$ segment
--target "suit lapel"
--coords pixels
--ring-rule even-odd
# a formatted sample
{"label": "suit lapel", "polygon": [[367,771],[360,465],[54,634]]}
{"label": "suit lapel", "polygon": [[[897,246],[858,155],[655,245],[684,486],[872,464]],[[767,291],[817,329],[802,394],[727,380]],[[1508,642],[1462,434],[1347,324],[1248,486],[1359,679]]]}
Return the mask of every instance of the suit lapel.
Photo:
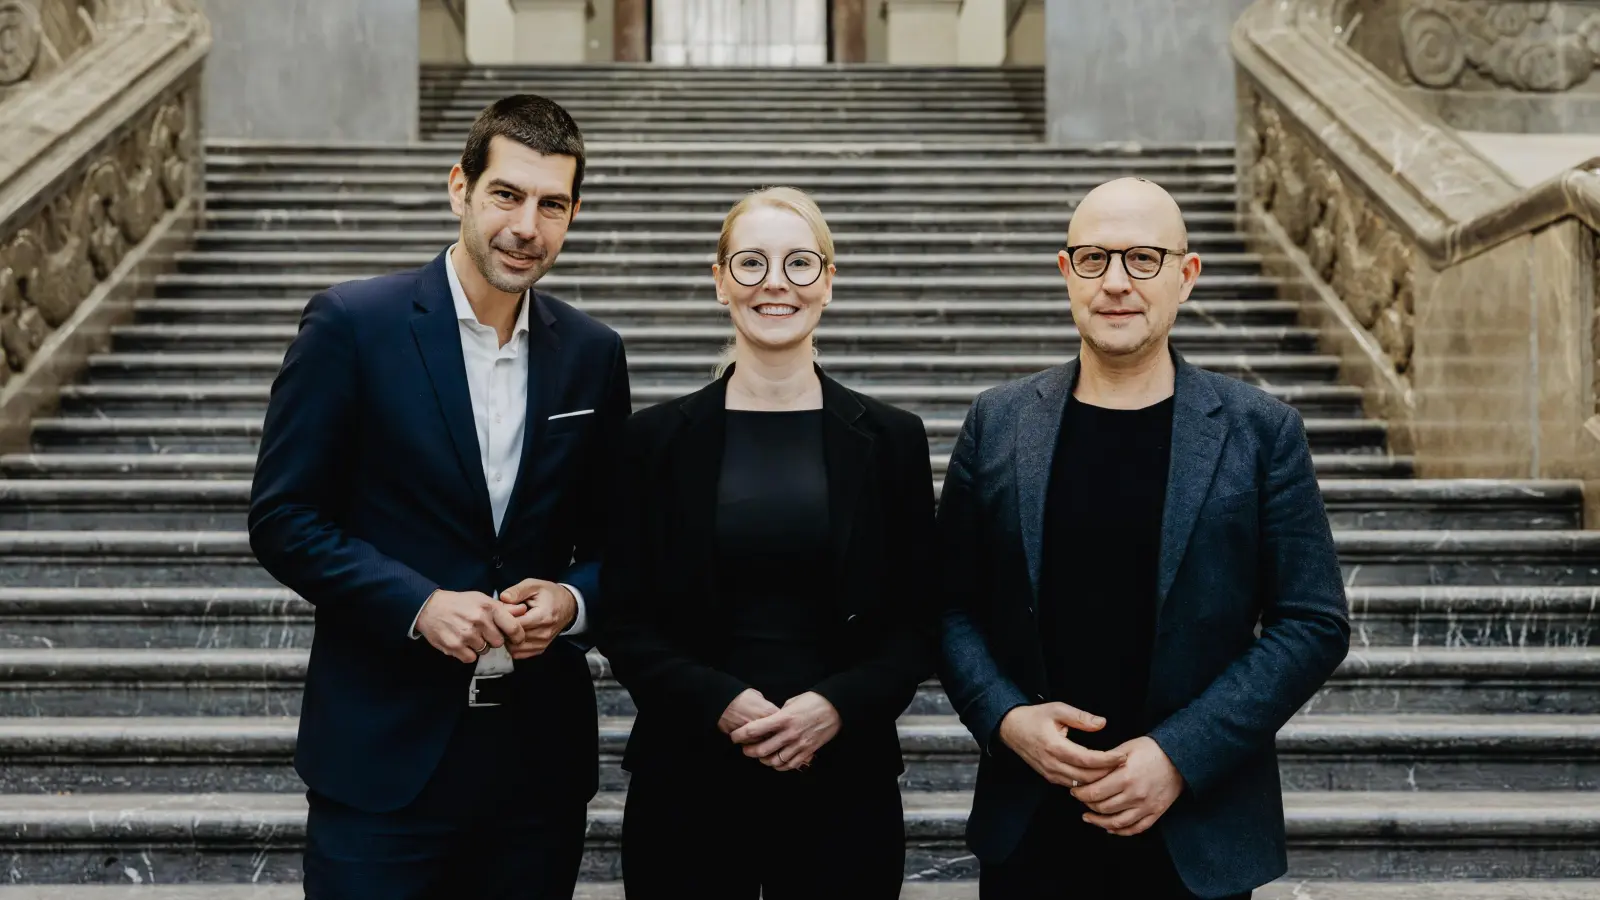
{"label": "suit lapel", "polygon": [[828,485],[830,550],[833,572],[841,573],[849,545],[856,507],[861,493],[863,479],[870,460],[874,441],[873,435],[854,424],[864,412],[863,406],[850,392],[819,369],[824,403],[823,429],[824,453]]}
{"label": "suit lapel", "polygon": [[1158,617],[1172,586],[1220,457],[1224,438],[1224,427],[1212,415],[1221,405],[1220,399],[1192,366],[1177,358],[1173,413],[1171,455],[1162,530],[1156,612]]}
{"label": "suit lapel", "polygon": [[1032,591],[1030,606],[1037,608],[1042,566],[1042,543],[1049,479],[1065,406],[1075,381],[1078,361],[1074,360],[1050,372],[1038,385],[1038,393],[1019,415],[1015,445],[1015,482],[1022,537]]}
{"label": "suit lapel", "polygon": [[676,543],[685,558],[682,571],[699,571],[707,573],[704,596],[714,599],[718,596],[715,566],[716,526],[716,511],[726,429],[725,395],[727,382],[725,376],[681,401],[678,407],[685,418],[683,433],[675,451],[672,472],[676,476],[677,506],[681,514],[681,532]]}
{"label": "suit lapel", "polygon": [[523,302],[533,304],[529,311],[528,360],[528,379],[523,438],[518,470],[502,528],[513,519],[512,511],[519,509],[522,496],[534,478],[533,473],[540,461],[536,449],[538,440],[564,391],[566,370],[560,338],[554,327],[554,317],[531,290]]}
{"label": "suit lapel", "polygon": [[443,266],[447,257],[442,253],[424,272],[417,302],[423,310],[411,320],[413,334],[473,500],[475,521],[492,528],[492,514],[474,422],[458,323]]}

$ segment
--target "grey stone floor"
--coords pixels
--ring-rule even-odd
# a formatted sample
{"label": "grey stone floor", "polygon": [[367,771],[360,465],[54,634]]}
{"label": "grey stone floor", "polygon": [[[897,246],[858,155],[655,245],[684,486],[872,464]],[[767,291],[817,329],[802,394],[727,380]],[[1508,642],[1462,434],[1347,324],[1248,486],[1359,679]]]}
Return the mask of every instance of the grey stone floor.
{"label": "grey stone floor", "polygon": [[[1392,882],[1369,883],[1278,882],[1255,892],[1255,900],[1600,900],[1600,881],[1548,881],[1413,883]],[[0,900],[195,900],[298,900],[303,896],[297,885],[200,885],[170,886],[0,886]],[[948,882],[936,884],[907,884],[901,900],[977,900],[977,886],[971,882]],[[623,900],[621,884],[582,885],[573,900]]]}

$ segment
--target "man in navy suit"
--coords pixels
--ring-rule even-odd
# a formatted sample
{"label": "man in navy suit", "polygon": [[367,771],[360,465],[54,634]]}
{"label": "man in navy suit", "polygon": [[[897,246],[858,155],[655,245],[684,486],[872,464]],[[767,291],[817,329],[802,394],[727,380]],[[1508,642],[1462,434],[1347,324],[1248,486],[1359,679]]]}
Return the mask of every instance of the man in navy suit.
{"label": "man in navy suit", "polygon": [[983,900],[1083,897],[1155,900],[1243,896],[1286,871],[1286,834],[1274,739],[1278,730],[1318,690],[1347,653],[1350,628],[1340,569],[1301,418],[1295,409],[1240,381],[1196,369],[1170,348],[1169,331],[1201,272],[1175,201],[1154,183],[1130,177],[1092,190],[1075,212],[1059,262],[1083,345],[1077,360],[981,394],[969,413],[948,466],[939,513],[946,591],[941,678],[950,700],[983,749],[967,838],[980,863]]}
{"label": "man in navy suit", "polygon": [[586,155],[580,130],[561,106],[524,94],[500,100],[481,113],[449,178],[450,202],[460,221],[459,240],[421,269],[335,286],[311,298],[272,389],[248,515],[252,548],[267,571],[316,607],[316,627],[306,679],[295,765],[310,790],[304,889],[308,898],[568,898],[572,893],[583,849],[587,803],[598,787],[597,715],[583,636],[599,602],[598,566],[607,509],[603,486],[630,403],[625,355],[617,333],[532,286],[553,266],[578,206]]}

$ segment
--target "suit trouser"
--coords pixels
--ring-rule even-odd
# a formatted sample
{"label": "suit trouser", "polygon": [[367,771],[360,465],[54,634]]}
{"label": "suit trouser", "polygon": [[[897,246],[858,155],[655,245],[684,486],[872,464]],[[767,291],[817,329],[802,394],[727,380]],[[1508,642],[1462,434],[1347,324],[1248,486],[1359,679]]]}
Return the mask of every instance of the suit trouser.
{"label": "suit trouser", "polygon": [[[1063,789],[1053,789],[1038,808],[1019,845],[1003,863],[982,865],[980,876],[980,900],[1164,900],[1194,900],[1195,895],[1187,889],[1175,869],[1157,826],[1136,836],[1122,838],[1081,820],[1086,808]],[[1250,892],[1225,900],[1249,900]]]}
{"label": "suit trouser", "polygon": [[904,822],[898,782],[893,776],[841,777],[839,772],[772,772],[751,759],[748,765],[711,778],[666,772],[634,774],[629,786],[624,819],[622,857],[627,900],[821,900],[890,900],[899,896],[905,861]]}
{"label": "suit trouser", "polygon": [[536,771],[521,762],[506,729],[507,717],[518,714],[511,706],[465,709],[438,768],[415,801],[396,812],[368,814],[310,791],[305,860],[305,896],[310,900],[457,900],[570,900],[582,857],[587,813],[581,800],[548,800],[551,787],[572,779],[572,773]]}

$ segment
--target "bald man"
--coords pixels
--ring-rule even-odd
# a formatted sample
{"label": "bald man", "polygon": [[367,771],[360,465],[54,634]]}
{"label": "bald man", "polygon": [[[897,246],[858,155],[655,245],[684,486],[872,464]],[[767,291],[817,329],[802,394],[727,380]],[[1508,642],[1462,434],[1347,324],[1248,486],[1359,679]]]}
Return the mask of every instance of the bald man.
{"label": "bald man", "polygon": [[1177,205],[1168,193],[1144,179],[1119,179],[1090,191],[1074,214],[1058,262],[1082,345],[1076,360],[982,393],[968,413],[945,478],[938,518],[946,593],[941,670],[942,685],[982,751],[967,840],[980,862],[982,899],[1242,897],[1286,872],[1286,835],[1274,743],[1275,732],[1318,690],[1347,653],[1349,637],[1347,600],[1302,421],[1297,411],[1250,384],[1193,367],[1170,346],[1171,327],[1202,271]]}

